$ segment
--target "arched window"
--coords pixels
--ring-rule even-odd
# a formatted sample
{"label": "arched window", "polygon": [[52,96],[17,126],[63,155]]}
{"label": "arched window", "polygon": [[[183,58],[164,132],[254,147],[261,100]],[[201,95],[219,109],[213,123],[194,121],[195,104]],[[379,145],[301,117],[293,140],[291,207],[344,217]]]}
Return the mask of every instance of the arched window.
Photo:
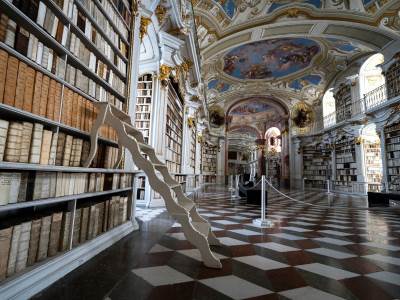
{"label": "arched window", "polygon": [[379,87],[385,84],[385,78],[382,72],[382,68],[378,65],[381,65],[384,61],[384,56],[379,53],[373,55],[367,59],[361,67],[359,75],[360,87],[360,93],[361,97]]}
{"label": "arched window", "polygon": [[325,92],[322,102],[323,108],[323,114],[324,128],[330,127],[336,123],[336,112],[335,99],[333,93],[333,89],[331,88]]}
{"label": "arched window", "polygon": [[281,141],[280,136],[281,138],[281,133],[279,129],[276,127],[272,127],[268,129],[265,134],[265,138],[267,142],[268,149],[269,151],[273,151],[277,153],[280,153],[281,151]]}

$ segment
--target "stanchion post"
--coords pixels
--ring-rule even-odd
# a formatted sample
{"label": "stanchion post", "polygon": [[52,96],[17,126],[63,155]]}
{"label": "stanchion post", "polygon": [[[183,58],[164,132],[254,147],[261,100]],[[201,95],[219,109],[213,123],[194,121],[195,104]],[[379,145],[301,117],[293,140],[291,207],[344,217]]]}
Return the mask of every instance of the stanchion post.
{"label": "stanchion post", "polygon": [[236,175],[235,186],[235,196],[238,197],[239,197],[239,175]]}
{"label": "stanchion post", "polygon": [[327,183],[327,193],[330,194],[330,181],[328,178]]}
{"label": "stanchion post", "polygon": [[261,221],[264,222],[265,222],[266,209],[265,196],[265,175],[262,175],[261,184]]}

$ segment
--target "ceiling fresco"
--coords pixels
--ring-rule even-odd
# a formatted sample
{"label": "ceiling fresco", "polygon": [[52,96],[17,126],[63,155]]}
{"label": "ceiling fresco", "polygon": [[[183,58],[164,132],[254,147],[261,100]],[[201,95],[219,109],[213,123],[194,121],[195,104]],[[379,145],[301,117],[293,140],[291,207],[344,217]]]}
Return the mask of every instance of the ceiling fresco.
{"label": "ceiling fresco", "polygon": [[310,66],[313,60],[321,50],[319,44],[313,40],[302,38],[286,38],[282,39],[274,39],[255,42],[240,46],[228,52],[223,58],[224,62],[223,70],[226,74],[239,79],[274,79],[288,76],[294,73],[305,69]]}
{"label": "ceiling fresco", "polygon": [[289,85],[289,87],[298,91],[298,90],[302,90],[305,87],[311,85],[318,85],[322,82],[322,78],[321,75],[316,75],[310,74],[312,75],[307,75],[302,77],[298,79],[293,80]]}
{"label": "ceiling fresco", "polygon": [[259,136],[259,134],[256,129],[251,127],[245,126],[241,127],[233,128],[229,131],[230,136],[243,136],[254,140],[258,138]]}
{"label": "ceiling fresco", "polygon": [[234,15],[236,11],[236,7],[235,0],[215,0],[215,2],[219,4],[222,8],[229,18],[232,18]]}
{"label": "ceiling fresco", "polygon": [[282,7],[300,3],[303,4],[309,4],[316,8],[321,8],[322,5],[321,0],[305,0],[295,1],[289,0],[286,0],[282,1],[274,1],[268,9],[268,13],[271,13],[278,9]]}
{"label": "ceiling fresco", "polygon": [[214,89],[221,93],[228,91],[230,89],[231,85],[225,82],[220,80],[221,79],[214,79],[210,81],[207,86],[209,90]]}

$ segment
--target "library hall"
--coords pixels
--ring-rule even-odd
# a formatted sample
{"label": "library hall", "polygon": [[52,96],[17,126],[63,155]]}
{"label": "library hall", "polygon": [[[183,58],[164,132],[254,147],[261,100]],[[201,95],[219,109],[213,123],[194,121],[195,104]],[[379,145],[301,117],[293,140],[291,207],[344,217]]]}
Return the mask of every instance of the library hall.
{"label": "library hall", "polygon": [[226,300],[230,299],[267,300],[400,300],[400,0],[0,0],[0,300]]}

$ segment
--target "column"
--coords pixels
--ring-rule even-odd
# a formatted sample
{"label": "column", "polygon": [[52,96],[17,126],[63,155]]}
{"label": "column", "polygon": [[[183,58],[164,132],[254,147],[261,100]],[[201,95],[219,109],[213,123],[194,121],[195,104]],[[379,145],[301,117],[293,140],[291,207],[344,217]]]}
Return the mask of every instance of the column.
{"label": "column", "polygon": [[380,138],[381,153],[382,165],[382,182],[385,186],[385,191],[388,191],[388,178],[387,173],[388,175],[387,162],[386,143],[385,138],[384,127],[380,125],[379,130],[377,126],[376,130]]}
{"label": "column", "polygon": [[220,138],[218,142],[219,144],[219,149],[217,153],[217,183],[222,184],[224,183],[225,169],[225,159],[226,161],[225,152],[225,140],[226,139]]}
{"label": "column", "polygon": [[290,174],[291,180],[291,186],[295,187],[296,188],[301,188],[302,186],[302,182],[303,174],[302,176],[303,163],[301,146],[301,142],[299,138],[292,138],[291,159],[291,170]]}

